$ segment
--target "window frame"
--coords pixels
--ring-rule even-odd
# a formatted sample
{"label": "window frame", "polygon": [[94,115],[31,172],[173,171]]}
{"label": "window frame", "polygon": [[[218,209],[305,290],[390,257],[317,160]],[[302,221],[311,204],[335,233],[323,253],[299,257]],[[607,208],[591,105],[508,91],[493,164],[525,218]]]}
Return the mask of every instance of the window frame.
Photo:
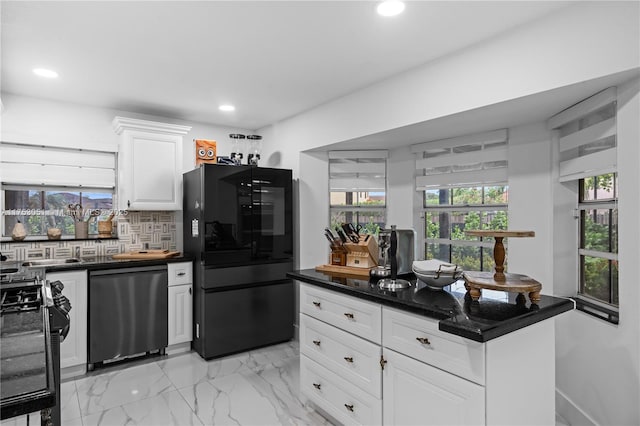
{"label": "window frame", "polygon": [[[115,213],[114,205],[116,197],[116,192],[114,188],[99,188],[45,185],[13,184],[0,184],[0,205],[1,209],[0,220],[0,239],[3,243],[14,242],[11,236],[12,229],[8,229],[6,217],[11,216],[27,216],[34,217],[38,216],[42,218],[52,215],[57,216],[67,216],[69,212],[68,207],[64,206],[57,209],[51,209],[46,206],[32,209],[36,211],[41,211],[41,214],[16,214],[21,209],[6,205],[6,190],[17,191],[39,192],[43,195],[48,192],[61,192],[78,193],[79,199],[83,200],[83,194],[93,193],[102,193],[111,195],[111,208],[101,212],[101,216],[107,216],[111,213]],[[46,229],[43,225],[43,233],[29,233],[23,242],[38,241],[49,240],[47,234]],[[98,238],[97,224],[97,220],[93,220],[89,227],[89,238]],[[76,239],[74,234],[63,232],[60,240],[74,240]],[[93,208],[85,208],[85,214]],[[52,214],[45,214],[50,211]]]}
{"label": "window frame", "polygon": [[[362,225],[364,233],[377,234],[379,230],[385,228],[387,219],[388,176],[388,155],[386,151],[331,151],[329,157],[328,161],[329,175],[329,186],[328,190],[329,202],[329,213],[328,222],[331,228],[341,225],[343,223],[333,223],[334,215],[344,213],[345,217],[344,223],[351,223],[355,226]],[[384,191],[376,190],[337,190],[331,186],[331,166],[332,160],[356,160],[356,164],[360,163],[364,164],[378,162],[384,165]],[[384,201],[380,204],[370,204],[362,203],[362,199],[359,194],[377,193],[382,191],[384,195]],[[359,220],[364,216],[369,216],[375,212],[381,212],[383,218],[382,222],[372,222]],[[351,202],[354,204],[332,204],[332,194],[345,194],[345,203]],[[356,172],[356,178],[361,176]],[[341,158],[341,154],[346,155]]]}
{"label": "window frame", "polygon": [[[619,224],[616,219],[614,226],[613,218],[617,217],[619,198],[618,192],[619,176],[617,172],[585,177],[578,180],[578,186],[576,218],[578,222],[577,227],[578,234],[576,255],[578,268],[576,290],[576,309],[614,324],[619,324],[619,279],[616,273],[614,282],[613,268],[619,268],[617,248],[618,244],[617,239],[620,234]],[[607,228],[609,251],[604,251],[584,248],[586,239],[586,212],[592,210],[608,210],[609,221]],[[609,297],[607,301],[593,295],[586,293],[585,257],[606,259],[608,263],[608,292]],[[588,200],[584,199],[585,189],[585,179],[595,178],[608,174],[614,175],[612,182],[613,197],[606,199],[598,199]],[[613,241],[613,227],[617,228],[615,234],[615,245]]]}

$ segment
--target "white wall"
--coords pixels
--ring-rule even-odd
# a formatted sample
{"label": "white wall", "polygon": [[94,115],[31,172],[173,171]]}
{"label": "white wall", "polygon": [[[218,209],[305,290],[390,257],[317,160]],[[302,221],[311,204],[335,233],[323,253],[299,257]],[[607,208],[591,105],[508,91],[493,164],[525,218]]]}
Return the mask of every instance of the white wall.
{"label": "white wall", "polygon": [[508,238],[508,271],[525,274],[542,283],[542,294],[554,294],[554,284],[552,270],[549,266],[553,264],[553,223],[552,218],[553,204],[551,186],[551,144],[550,135],[546,128],[546,123],[534,123],[509,129],[508,173],[509,177],[509,228],[513,230],[530,230],[535,232],[535,238]]}

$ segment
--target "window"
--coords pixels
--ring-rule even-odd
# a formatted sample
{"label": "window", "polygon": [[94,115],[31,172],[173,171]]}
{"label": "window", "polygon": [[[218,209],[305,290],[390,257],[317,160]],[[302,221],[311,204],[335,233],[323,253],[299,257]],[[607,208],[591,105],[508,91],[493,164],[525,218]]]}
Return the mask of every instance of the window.
{"label": "window", "polygon": [[583,178],[579,183],[579,250],[579,287],[578,294],[616,307],[618,306],[618,211],[617,206],[618,196],[617,192],[618,180],[616,173]]}
{"label": "window", "polygon": [[619,231],[618,226],[617,123],[617,91],[614,86],[600,92],[551,117],[548,121],[548,128],[554,130],[558,140],[559,162],[559,181],[577,187],[577,213],[578,222],[576,244],[577,261],[576,308],[586,313],[616,324],[619,320],[618,305],[618,239]]}
{"label": "window", "polygon": [[[90,211],[98,209],[102,210],[105,218],[110,214],[112,207],[116,172],[115,168],[116,160],[114,152],[0,142],[0,165],[2,172],[2,180],[0,190],[0,205],[2,212],[0,219],[3,237],[9,237],[18,220],[25,226],[28,237],[46,237],[48,227],[62,229],[62,236],[74,235],[74,224],[68,208],[70,204],[80,204],[83,209],[83,217],[87,219]],[[91,220],[88,233],[97,234],[97,220]]]}
{"label": "window", "polygon": [[[105,219],[111,213],[113,202],[113,191],[109,190],[92,189],[41,187],[36,188],[27,186],[5,185],[3,191],[4,221],[3,225],[2,236],[7,237],[11,236],[13,228],[18,221],[24,224],[28,237],[46,237],[48,228],[60,228],[63,236],[73,236],[75,232],[74,222],[68,207],[71,204],[80,204],[83,209],[82,213],[85,220],[89,219],[90,211],[101,210]],[[97,220],[90,220],[89,225],[89,234],[98,234],[97,227]]]}
{"label": "window", "polygon": [[416,189],[423,192],[423,243],[425,259],[438,259],[459,265],[465,270],[476,271],[489,271],[494,269],[493,248],[495,239],[467,236],[464,231],[486,229],[507,229],[508,215],[507,155],[508,135],[506,128],[494,131],[429,142],[413,146],[412,150],[416,155]]}
{"label": "window", "polygon": [[507,229],[508,220],[507,216],[508,186],[504,185],[464,187],[441,189],[430,189],[424,191],[424,203],[425,259],[439,259],[459,265],[465,270],[480,271],[490,271],[494,269],[493,248],[493,238],[481,238],[464,235],[466,230],[488,229],[499,230]]}
{"label": "window", "polygon": [[386,151],[330,151],[329,156],[330,198],[330,220],[331,228],[339,227],[342,223],[352,223],[363,227],[365,233],[374,234],[385,227],[386,217]]}

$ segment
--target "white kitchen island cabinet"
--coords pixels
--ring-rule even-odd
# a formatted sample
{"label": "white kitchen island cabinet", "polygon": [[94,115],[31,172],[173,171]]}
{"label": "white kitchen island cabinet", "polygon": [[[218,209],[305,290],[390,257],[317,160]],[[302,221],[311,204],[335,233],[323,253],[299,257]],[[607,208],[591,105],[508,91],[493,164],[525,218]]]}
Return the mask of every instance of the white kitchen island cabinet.
{"label": "white kitchen island cabinet", "polygon": [[125,210],[180,210],[182,206],[183,136],[189,132],[191,127],[120,117],[115,117],[113,124],[115,132],[119,135],[118,152],[118,171],[117,202],[118,208]]}
{"label": "white kitchen island cabinet", "polygon": [[60,281],[64,286],[62,294],[69,299],[71,306],[69,313],[70,323],[69,332],[65,339],[61,342],[60,349],[60,356],[61,378],[64,379],[84,374],[86,373],[87,357],[87,321],[88,287],[87,270],[71,270],[73,271],[46,272],[46,279],[51,282]]}
{"label": "white kitchen island cabinet", "polygon": [[192,339],[193,317],[193,297],[192,293],[193,281],[192,262],[168,263],[168,344],[167,353],[174,353],[183,350],[189,350]]}
{"label": "white kitchen island cabinet", "polygon": [[470,305],[464,295],[447,294],[416,286],[397,294],[377,289],[376,285],[365,280],[331,277],[312,270],[290,272],[288,276],[298,280],[300,287],[300,381],[302,393],[314,407],[344,424],[427,425],[555,425],[554,323],[550,318],[573,307],[570,301],[543,295],[540,306],[515,305],[514,301],[486,301]]}

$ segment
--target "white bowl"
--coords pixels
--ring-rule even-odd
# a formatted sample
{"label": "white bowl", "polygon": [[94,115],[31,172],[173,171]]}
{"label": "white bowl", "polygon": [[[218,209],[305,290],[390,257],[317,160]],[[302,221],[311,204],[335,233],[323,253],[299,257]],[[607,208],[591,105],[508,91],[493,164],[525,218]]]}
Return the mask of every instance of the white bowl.
{"label": "white bowl", "polygon": [[436,289],[441,289],[456,282],[458,280],[462,278],[463,270],[459,266],[434,259],[433,260],[423,261],[413,261],[412,270],[418,279],[424,282],[429,288]]}

